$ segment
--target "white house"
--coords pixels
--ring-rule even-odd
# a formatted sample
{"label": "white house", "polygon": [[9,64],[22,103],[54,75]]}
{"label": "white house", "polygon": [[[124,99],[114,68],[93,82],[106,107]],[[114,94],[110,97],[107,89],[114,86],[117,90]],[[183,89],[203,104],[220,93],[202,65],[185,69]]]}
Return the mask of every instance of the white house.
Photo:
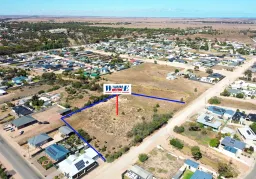
{"label": "white house", "polygon": [[238,132],[242,135],[246,142],[251,143],[255,141],[256,141],[256,136],[254,132],[252,131],[250,127],[246,127],[242,128],[238,128]]}
{"label": "white house", "polygon": [[80,178],[98,166],[98,163],[94,160],[89,157],[85,154],[83,154],[79,156],[75,155],[70,155],[67,159],[63,161],[58,164],[59,170],[63,172],[64,175],[69,179],[73,179]]}

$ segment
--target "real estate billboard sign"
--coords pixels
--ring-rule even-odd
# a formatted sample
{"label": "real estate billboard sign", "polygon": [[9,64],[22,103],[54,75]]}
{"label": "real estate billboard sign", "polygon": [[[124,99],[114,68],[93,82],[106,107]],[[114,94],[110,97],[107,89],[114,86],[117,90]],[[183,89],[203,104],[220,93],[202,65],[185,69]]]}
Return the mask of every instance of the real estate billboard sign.
{"label": "real estate billboard sign", "polygon": [[112,94],[112,95],[116,94],[117,95],[121,94],[126,95],[130,95],[131,93],[131,84],[104,84],[103,89],[103,93],[108,95]]}

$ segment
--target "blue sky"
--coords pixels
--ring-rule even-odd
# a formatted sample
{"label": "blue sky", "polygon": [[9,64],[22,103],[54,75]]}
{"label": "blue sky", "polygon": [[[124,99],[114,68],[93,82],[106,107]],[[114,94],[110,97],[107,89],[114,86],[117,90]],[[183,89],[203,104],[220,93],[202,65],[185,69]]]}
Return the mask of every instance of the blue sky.
{"label": "blue sky", "polygon": [[107,16],[130,17],[243,17],[256,18],[256,0],[0,0],[0,15],[52,15],[61,16],[65,15],[78,16]]}

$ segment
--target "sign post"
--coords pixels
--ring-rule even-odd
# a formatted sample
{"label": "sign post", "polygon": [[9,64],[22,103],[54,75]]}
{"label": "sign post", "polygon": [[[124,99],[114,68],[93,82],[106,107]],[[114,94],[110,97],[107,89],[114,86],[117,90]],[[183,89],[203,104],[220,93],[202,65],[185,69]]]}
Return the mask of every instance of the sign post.
{"label": "sign post", "polygon": [[103,94],[108,95],[116,95],[116,115],[118,115],[118,95],[122,94],[125,95],[131,95],[131,84],[104,84],[103,89]]}

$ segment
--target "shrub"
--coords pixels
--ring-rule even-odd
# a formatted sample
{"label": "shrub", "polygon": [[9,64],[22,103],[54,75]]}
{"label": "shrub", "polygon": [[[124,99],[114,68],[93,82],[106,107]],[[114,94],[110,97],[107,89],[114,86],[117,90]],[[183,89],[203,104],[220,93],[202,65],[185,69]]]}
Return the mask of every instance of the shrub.
{"label": "shrub", "polygon": [[218,166],[218,174],[219,172],[220,176],[226,177],[224,178],[235,178],[237,175],[230,166],[231,165],[229,165],[225,163],[219,163]]}
{"label": "shrub", "polygon": [[218,147],[220,143],[220,141],[216,138],[212,139],[211,139],[209,143],[210,146],[213,147]]}
{"label": "shrub", "polygon": [[235,95],[237,96],[236,97],[241,99],[244,98],[244,94],[243,93],[239,93]]}
{"label": "shrub", "polygon": [[44,90],[40,90],[38,93],[38,94],[42,94],[46,92]]}
{"label": "shrub", "polygon": [[148,160],[148,155],[146,154],[140,154],[139,157],[138,157],[140,162],[146,162],[144,161]]}
{"label": "shrub", "polygon": [[182,149],[184,146],[182,142],[178,139],[171,139],[170,142],[171,145],[179,149]]}
{"label": "shrub", "polygon": [[223,96],[227,96],[227,97],[231,95],[230,92],[229,93],[227,89],[226,89],[220,94]]}
{"label": "shrub", "polygon": [[183,126],[175,126],[173,130],[174,132],[179,133],[179,134],[184,132],[185,130]]}
{"label": "shrub", "polygon": [[256,122],[253,122],[250,126],[250,128],[254,131],[252,132],[256,133]]}
{"label": "shrub", "polygon": [[202,156],[202,155],[199,147],[197,146],[195,146],[191,148],[191,152],[194,158],[194,159],[198,160],[203,157]]}
{"label": "shrub", "polygon": [[211,74],[213,73],[213,70],[209,68],[207,70],[206,68],[206,73]]}
{"label": "shrub", "polygon": [[210,104],[220,104],[221,102],[221,100],[217,97],[216,96],[211,98],[208,100],[209,105]]}
{"label": "shrub", "polygon": [[82,129],[78,129],[78,133],[87,141],[90,142],[92,139],[88,133]]}

